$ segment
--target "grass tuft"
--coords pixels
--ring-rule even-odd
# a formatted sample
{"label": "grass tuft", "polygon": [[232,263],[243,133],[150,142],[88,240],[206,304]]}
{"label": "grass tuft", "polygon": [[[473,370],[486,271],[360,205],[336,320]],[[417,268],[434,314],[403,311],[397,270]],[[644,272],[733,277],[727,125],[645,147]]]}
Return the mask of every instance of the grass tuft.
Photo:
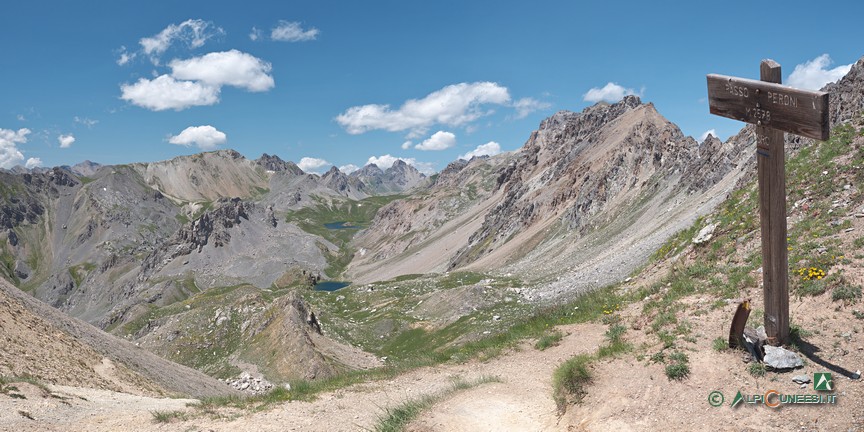
{"label": "grass tuft", "polygon": [[748,367],[748,371],[752,376],[757,377],[764,377],[767,371],[766,367],[763,363],[755,362],[755,361],[750,363]]}
{"label": "grass tuft", "polygon": [[540,337],[535,345],[535,348],[541,351],[553,346],[557,346],[563,338],[563,333],[558,330],[553,331],[545,333]]}
{"label": "grass tuft", "polygon": [[176,421],[184,421],[188,418],[186,412],[182,411],[160,411],[151,411],[152,418],[154,423],[170,423]]}

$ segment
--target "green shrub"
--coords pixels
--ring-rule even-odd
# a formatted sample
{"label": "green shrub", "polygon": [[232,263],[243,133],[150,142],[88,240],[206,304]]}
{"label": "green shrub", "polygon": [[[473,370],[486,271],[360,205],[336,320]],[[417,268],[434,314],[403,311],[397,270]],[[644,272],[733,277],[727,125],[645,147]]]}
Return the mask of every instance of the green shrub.
{"label": "green shrub", "polygon": [[592,359],[589,355],[582,354],[572,358],[559,366],[553,374],[553,395],[559,414],[563,414],[570,403],[580,403],[587,393],[586,387],[591,381],[591,374],[588,367]]}
{"label": "green shrub", "polygon": [[765,376],[767,370],[766,366],[762,363],[756,362],[755,361],[750,363],[748,367],[748,371],[752,376],[757,377],[761,377]]}
{"label": "green shrub", "polygon": [[854,301],[862,296],[862,291],[860,286],[841,285],[835,288],[832,292],[832,301],[838,301],[842,300],[847,301]]}
{"label": "green shrub", "polygon": [[722,337],[718,337],[713,340],[712,345],[713,349],[718,352],[720,352],[724,351],[729,348],[728,347],[728,340]]}
{"label": "green shrub", "polygon": [[665,371],[666,374],[669,379],[682,380],[688,376],[690,372],[688,364],[678,363],[674,363],[666,366]]}
{"label": "green shrub", "polygon": [[665,369],[665,373],[670,380],[682,380],[689,376],[690,371],[688,363],[689,363],[689,359],[685,352],[677,351],[671,354],[670,354],[668,358],[670,362]]}

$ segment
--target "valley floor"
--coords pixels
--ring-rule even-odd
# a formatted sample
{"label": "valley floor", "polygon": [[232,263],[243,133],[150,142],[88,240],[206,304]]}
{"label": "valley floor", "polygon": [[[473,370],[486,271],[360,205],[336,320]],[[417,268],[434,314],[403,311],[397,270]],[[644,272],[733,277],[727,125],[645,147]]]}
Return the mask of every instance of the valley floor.
{"label": "valley floor", "polygon": [[[692,314],[691,340],[677,342],[689,356],[690,376],[680,381],[671,380],[664,374],[664,365],[650,360],[651,354],[661,349],[642,310],[643,302],[636,302],[615,313],[628,328],[623,338],[633,345],[633,351],[591,362],[592,381],[584,400],[559,417],[552,396],[552,374],[559,364],[579,354],[593,354],[606,342],[607,325],[596,323],[559,326],[565,336],[558,345],[539,351],[529,341],[494,359],[418,369],[391,379],[360,384],[320,395],[312,402],[292,401],[256,413],[222,408],[216,416],[186,407],[188,400],[148,398],[96,390],[52,386],[55,397],[45,396],[37,387],[23,384],[26,399],[13,399],[0,394],[0,430],[20,431],[41,430],[114,431],[118,430],[191,431],[343,431],[374,430],[379,420],[401,404],[446,390],[456,380],[472,381],[484,376],[494,376],[501,380],[455,391],[422,412],[405,428],[410,431],[577,431],[662,430],[666,431],[715,430],[864,430],[864,383],[844,376],[864,367],[863,322],[826,295],[793,300],[793,320],[810,333],[804,368],[787,373],[768,372],[760,378],[750,374],[740,351],[713,350],[713,339],[726,336],[734,305],[711,307],[717,298],[695,295],[681,299]],[[833,372],[837,405],[785,406],[775,409],[762,405],[729,407],[736,392],[762,394],[771,389],[783,394],[814,394],[812,383],[803,389],[791,381],[793,375]],[[725,394],[725,404],[715,408],[708,403],[708,394],[716,390]],[[161,424],[155,421],[155,411],[186,413]],[[753,291],[754,307],[759,307],[758,292]]]}

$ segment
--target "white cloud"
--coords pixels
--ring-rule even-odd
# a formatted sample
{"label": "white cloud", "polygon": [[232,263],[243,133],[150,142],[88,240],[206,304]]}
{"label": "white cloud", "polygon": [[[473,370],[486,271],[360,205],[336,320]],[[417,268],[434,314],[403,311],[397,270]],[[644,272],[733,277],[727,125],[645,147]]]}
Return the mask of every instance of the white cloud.
{"label": "white cloud", "polygon": [[118,65],[122,66],[128,63],[136,57],[138,53],[128,53],[126,46],[121,46],[119,50],[118,49],[119,56],[116,62]]}
{"label": "white cloud", "polygon": [[7,129],[0,128],[0,168],[10,168],[20,163],[24,158],[22,152],[17,148],[17,144],[23,143],[27,143],[27,135],[31,133],[30,129],[23,128],[16,131]]}
{"label": "white cloud", "polygon": [[60,148],[69,148],[76,141],[75,137],[71,134],[60,134],[57,139],[59,144],[60,144]]}
{"label": "white cloud", "polygon": [[141,78],[134,84],[121,84],[121,99],[128,101],[135,105],[157,111],[172,109],[179,111],[194,106],[213,105],[219,101],[220,88],[192,81],[179,81],[168,75],[162,75],[152,80]]}
{"label": "white cloud", "polygon": [[227,138],[226,134],[209,125],[188,127],[178,135],[169,137],[168,141],[170,144],[181,145],[188,147],[194,144],[200,149],[205,150],[209,150],[227,142]]}
{"label": "white cloud", "polygon": [[405,150],[409,149],[413,144],[413,142],[409,140],[408,140],[402,143],[401,147],[404,151]]}
{"label": "white cloud", "polygon": [[87,128],[91,128],[100,122],[98,120],[94,120],[86,117],[81,117],[75,116],[73,119],[75,123],[78,123],[83,125],[87,127]]}
{"label": "white cloud", "polygon": [[261,30],[256,28],[257,27],[253,27],[250,32],[249,35],[250,40],[255,41],[257,41],[262,35],[262,34]]}
{"label": "white cloud", "polygon": [[517,100],[513,105],[517,112],[516,118],[521,119],[527,117],[531,113],[535,111],[549,109],[551,104],[527,97]]}
{"label": "white cloud", "polygon": [[415,162],[409,165],[413,166],[420,172],[428,176],[434,174],[436,171],[433,163],[421,162]]}
{"label": "white cloud", "polygon": [[162,54],[176,41],[184,42],[190,48],[199,48],[211,37],[225,33],[223,29],[215,26],[212,22],[204,21],[200,19],[190,19],[178,24],[171,24],[159,33],[153,36],[140,39],[139,43],[142,47],[144,53],[149,56],[154,64],[158,64],[158,57]]}
{"label": "white cloud", "polygon": [[26,121],[26,117],[22,114],[18,114],[16,117],[18,121]]}
{"label": "white cloud", "polygon": [[328,161],[318,158],[307,157],[303,157],[297,165],[302,171],[309,173],[320,173],[317,171],[321,168],[332,165]]}
{"label": "white cloud", "polygon": [[420,143],[415,146],[416,149],[427,151],[435,151],[444,150],[455,146],[456,142],[456,137],[453,133],[442,131],[438,131],[429,138]]}
{"label": "white cloud", "polygon": [[709,134],[715,137],[716,138],[717,137],[716,130],[714,129],[709,129],[700,135],[698,142],[700,143],[704,142],[707,138]]}
{"label": "white cloud", "polygon": [[270,64],[249,54],[234,50],[222,52],[213,52],[199,57],[195,57],[185,60],[172,60],[169,65],[172,69],[172,77],[179,80],[185,80],[198,81],[213,87],[220,87],[224,85],[229,85],[244,88],[250,91],[257,92],[266,91],[274,87],[273,77],[269,75],[272,68]]}
{"label": "white cloud", "polygon": [[41,167],[43,163],[40,158],[36,157],[37,158],[28,158],[25,164],[25,168],[30,169],[38,167]]}
{"label": "white cloud", "polygon": [[414,158],[407,158],[395,157],[389,154],[378,156],[379,157],[373,156],[369,157],[365,165],[374,164],[383,170],[390,168],[397,160],[401,160],[407,164],[415,167],[419,171],[424,174],[429,175],[435,173],[434,164],[426,162],[419,162]]}
{"label": "white cloud", "polygon": [[459,159],[469,160],[473,157],[478,156],[493,156],[501,153],[501,148],[499,143],[492,141],[478,146],[473,150],[463,155],[459,155]]}
{"label": "white cloud", "polygon": [[816,58],[796,66],[787,81],[787,85],[800,89],[813,90],[821,89],[826,84],[839,80],[850,71],[852,64],[838,66],[832,69],[827,69],[832,63],[828,54],[824,54]]}
{"label": "white cloud", "polygon": [[193,106],[212,105],[218,103],[222,85],[227,85],[244,88],[253,92],[267,91],[275,86],[273,78],[270,74],[271,64],[249,54],[234,50],[222,52],[215,52],[185,60],[174,60],[169,64],[173,72],[169,75],[162,75],[152,79],[140,78],[135,84],[121,84],[121,98],[139,106],[157,111],[169,109],[182,110]]}
{"label": "white cloud", "polygon": [[411,158],[400,158],[389,155],[391,154],[387,154],[378,157],[374,156],[369,157],[367,161],[366,165],[370,164],[374,164],[383,170],[391,167],[397,160],[401,160],[405,162],[410,165],[414,165],[415,159]]}
{"label": "white cloud", "polygon": [[504,105],[510,101],[510,96],[507,88],[491,82],[476,82],[474,83],[461,83],[447,86],[428,95],[421,99],[410,99],[396,110],[392,110],[389,105],[371,104],[351,107],[336,117],[336,121],[351,134],[360,134],[371,130],[402,131],[411,129],[414,136],[434,124],[442,124],[450,126],[458,126],[468,123],[492,112],[480,109],[483,104],[493,104]]}
{"label": "white cloud", "polygon": [[360,169],[361,168],[353,164],[348,164],[339,167],[339,170],[346,174],[350,174]]}
{"label": "white cloud", "polygon": [[301,23],[297,22],[280,21],[277,27],[273,28],[271,32],[271,39],[278,41],[297,42],[315,40],[320,32],[317,28],[312,27],[306,30],[303,29]]}
{"label": "white cloud", "polygon": [[583,100],[594,103],[601,101],[612,103],[618,102],[628,95],[640,95],[633,88],[625,88],[613,82],[609,82],[602,88],[591,88],[588,92],[583,95]]}

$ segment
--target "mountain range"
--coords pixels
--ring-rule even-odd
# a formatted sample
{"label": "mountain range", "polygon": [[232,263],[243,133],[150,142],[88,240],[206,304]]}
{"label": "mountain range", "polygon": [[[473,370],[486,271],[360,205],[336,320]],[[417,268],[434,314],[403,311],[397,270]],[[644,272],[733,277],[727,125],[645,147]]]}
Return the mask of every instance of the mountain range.
{"label": "mountain range", "polygon": [[[371,293],[380,282],[422,274],[493,274],[476,285],[493,287],[492,278],[516,278],[532,289],[522,297],[538,306],[628,278],[667,239],[708,213],[755,173],[755,133],[750,126],[724,142],[710,135],[701,144],[636,96],[627,96],[615,104],[599,103],[580,112],[561,111],[544,120],[517,152],[455,161],[429,178],[401,160],[386,169],[371,164],[347,175],[334,166],[322,175],[305,173],[294,163],[266,153],[253,161],[232,150],[220,150],[157,162],[104,166],[88,161],[74,166],[27,170],[0,170],[0,276],[18,288],[3,286],[11,309],[39,309],[21,300],[19,289],[73,318],[78,328],[113,333],[106,345],[127,347],[132,341],[145,350],[222,379],[250,369],[274,381],[327,377],[343,371],[378,367],[382,360],[361,348],[351,332],[323,332],[308,290],[322,280],[345,280]],[[834,125],[854,119],[864,108],[864,60],[860,60],[846,77],[831,85],[831,120]],[[159,391],[210,395],[205,378],[197,388],[172,387],[131,366],[127,374]],[[384,341],[413,331],[389,316],[375,332]],[[425,309],[458,301],[443,289],[417,297]],[[131,361],[113,350],[90,348],[88,360],[103,356],[124,366]],[[462,317],[448,313],[448,319],[429,327],[451,325]],[[792,150],[808,142],[787,137]],[[363,309],[369,315],[386,306],[386,302]],[[355,313],[346,306],[336,321]]]}

